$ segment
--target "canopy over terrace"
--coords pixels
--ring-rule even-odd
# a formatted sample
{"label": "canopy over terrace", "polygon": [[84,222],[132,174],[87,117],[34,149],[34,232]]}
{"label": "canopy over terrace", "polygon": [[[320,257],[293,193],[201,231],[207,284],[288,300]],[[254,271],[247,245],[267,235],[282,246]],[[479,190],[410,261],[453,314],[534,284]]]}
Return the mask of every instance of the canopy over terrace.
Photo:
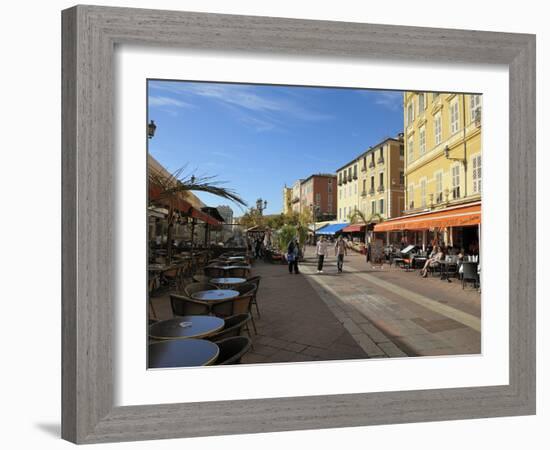
{"label": "canopy over terrace", "polygon": [[464,205],[447,208],[443,210],[415,214],[388,220],[375,225],[374,232],[437,229],[452,227],[463,227],[479,225],[481,222],[481,202],[477,202]]}
{"label": "canopy over terrace", "polygon": [[316,234],[319,235],[334,235],[340,232],[347,226],[348,226],[348,223],[337,223],[339,224],[328,225],[318,230],[316,230]]}

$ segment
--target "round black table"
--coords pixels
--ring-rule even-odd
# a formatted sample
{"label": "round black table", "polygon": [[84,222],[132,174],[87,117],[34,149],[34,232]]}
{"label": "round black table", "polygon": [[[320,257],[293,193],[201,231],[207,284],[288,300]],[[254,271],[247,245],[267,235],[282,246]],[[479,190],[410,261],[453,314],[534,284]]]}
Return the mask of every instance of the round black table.
{"label": "round black table", "polygon": [[210,365],[214,363],[219,353],[219,347],[214,343],[206,340],[192,339],[182,339],[168,340],[149,344],[148,349],[148,368],[152,369],[158,368],[192,367]]}
{"label": "round black table", "polygon": [[213,316],[206,316],[193,315],[189,316],[184,316],[157,322],[149,326],[149,337],[162,340],[167,339],[176,339],[199,338],[210,336],[224,327],[224,320]]}
{"label": "round black table", "polygon": [[211,278],[210,283],[220,286],[226,287],[230,287],[241,284],[245,283],[247,280],[244,278],[230,277],[227,277],[223,278]]}
{"label": "round black table", "polygon": [[191,295],[192,299],[193,299],[208,303],[209,302],[218,302],[235,298],[240,295],[238,291],[226,289],[217,289],[213,290],[209,290],[201,291],[196,292]]}

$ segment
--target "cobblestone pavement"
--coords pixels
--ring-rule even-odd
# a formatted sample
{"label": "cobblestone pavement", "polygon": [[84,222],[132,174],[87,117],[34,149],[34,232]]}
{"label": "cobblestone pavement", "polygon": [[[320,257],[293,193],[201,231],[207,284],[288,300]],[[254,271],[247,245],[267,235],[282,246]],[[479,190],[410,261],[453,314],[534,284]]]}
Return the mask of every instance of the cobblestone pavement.
{"label": "cobblestone pavement", "polygon": [[[464,290],[456,279],[448,283],[437,278],[419,278],[417,271],[406,272],[401,269],[385,267],[374,269],[366,264],[364,256],[350,252],[345,261],[343,273],[337,274],[335,257],[329,255],[322,274],[317,273],[313,247],[306,248],[306,260],[300,265],[301,275],[289,274],[286,265],[255,262],[252,274],[262,276],[258,297],[261,318],[254,312],[257,334],[252,333],[253,348],[242,360],[244,364],[420,356],[475,354],[481,352],[481,305],[479,292],[471,287]],[[168,296],[152,299],[159,319],[171,317]]]}

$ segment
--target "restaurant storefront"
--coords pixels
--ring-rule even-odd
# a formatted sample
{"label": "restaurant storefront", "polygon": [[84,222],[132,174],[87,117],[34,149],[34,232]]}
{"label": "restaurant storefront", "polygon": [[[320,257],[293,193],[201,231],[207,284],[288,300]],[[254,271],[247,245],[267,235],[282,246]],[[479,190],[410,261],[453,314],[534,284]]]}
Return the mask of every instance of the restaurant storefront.
{"label": "restaurant storefront", "polygon": [[428,246],[443,245],[477,252],[479,245],[481,226],[481,201],[434,211],[419,213],[388,220],[375,225],[374,232],[378,238],[383,238],[387,242],[402,245],[415,245],[424,249]]}

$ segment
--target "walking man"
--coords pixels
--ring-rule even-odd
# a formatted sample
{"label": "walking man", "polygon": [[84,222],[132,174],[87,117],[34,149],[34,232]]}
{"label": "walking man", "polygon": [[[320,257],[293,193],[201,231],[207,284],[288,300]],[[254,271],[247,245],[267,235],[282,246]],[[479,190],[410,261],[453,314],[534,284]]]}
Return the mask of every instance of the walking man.
{"label": "walking man", "polygon": [[288,246],[287,253],[288,268],[290,275],[294,269],[295,274],[299,274],[298,265],[299,251],[299,247],[297,238],[293,238]]}
{"label": "walking man", "polygon": [[335,246],[335,255],[337,258],[337,269],[338,273],[342,273],[343,269],[344,256],[347,255],[347,251],[345,243],[341,235],[340,235],[337,240]]}
{"label": "walking man", "polygon": [[322,273],[323,271],[323,267],[325,255],[327,255],[327,249],[328,245],[326,241],[324,236],[321,236],[317,244],[316,253],[318,260],[317,273]]}

